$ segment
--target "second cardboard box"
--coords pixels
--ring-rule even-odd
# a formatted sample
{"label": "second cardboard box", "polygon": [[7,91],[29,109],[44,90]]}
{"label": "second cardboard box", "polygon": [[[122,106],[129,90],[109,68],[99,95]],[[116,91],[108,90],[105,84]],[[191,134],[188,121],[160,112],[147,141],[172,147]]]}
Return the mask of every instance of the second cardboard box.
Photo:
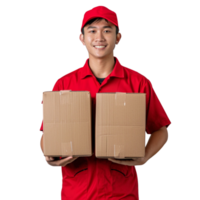
{"label": "second cardboard box", "polygon": [[145,153],[145,138],[146,106],[146,93],[96,93],[96,112],[95,135],[95,153],[96,157],[101,158],[109,158],[129,159],[137,157],[144,157]]}

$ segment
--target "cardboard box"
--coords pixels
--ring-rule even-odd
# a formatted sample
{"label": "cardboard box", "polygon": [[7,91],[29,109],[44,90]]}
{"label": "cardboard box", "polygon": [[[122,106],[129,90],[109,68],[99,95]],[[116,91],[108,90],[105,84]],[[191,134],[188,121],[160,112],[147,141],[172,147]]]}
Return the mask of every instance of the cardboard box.
{"label": "cardboard box", "polygon": [[91,96],[89,91],[79,91],[61,90],[63,91],[44,92],[43,95],[43,139],[44,155],[47,156],[59,157],[70,156],[70,155],[82,157],[83,156],[92,156],[91,135]]}
{"label": "cardboard box", "polygon": [[145,157],[145,138],[146,116],[146,93],[124,93],[118,92],[116,93],[96,93],[96,112],[95,135],[95,156],[99,158],[109,158],[130,159],[136,157]]}

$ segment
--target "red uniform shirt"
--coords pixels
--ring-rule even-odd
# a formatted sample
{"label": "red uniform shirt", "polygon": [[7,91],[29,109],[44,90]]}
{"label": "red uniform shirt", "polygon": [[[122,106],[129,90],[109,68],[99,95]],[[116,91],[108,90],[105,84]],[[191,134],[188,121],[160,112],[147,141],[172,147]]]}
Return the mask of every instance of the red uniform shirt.
{"label": "red uniform shirt", "polygon": [[[93,155],[90,157],[80,157],[71,163],[64,167],[62,167],[63,182],[61,195],[63,200],[94,200],[105,200],[109,199],[116,200],[122,199],[131,200],[138,200],[138,183],[136,171],[134,166],[129,166],[117,164],[107,160],[108,159],[99,159],[95,157],[94,139],[95,137],[95,115],[96,93],[107,92],[145,93],[146,93],[146,132],[150,134],[164,126],[168,127],[171,122],[165,112],[153,88],[151,83],[147,78],[135,71],[121,65],[115,56],[116,63],[112,71],[104,80],[101,85],[97,80],[88,64],[89,59],[87,59],[84,66],[69,73],[58,80],[54,86],[53,91],[65,90],[80,91],[90,91],[92,99],[92,147]],[[43,131],[43,124],[39,130]]]}

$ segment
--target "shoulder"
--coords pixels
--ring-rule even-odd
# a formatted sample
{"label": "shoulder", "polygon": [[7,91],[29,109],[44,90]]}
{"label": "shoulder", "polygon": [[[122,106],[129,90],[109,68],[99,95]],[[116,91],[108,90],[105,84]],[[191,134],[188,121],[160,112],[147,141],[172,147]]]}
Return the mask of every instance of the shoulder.
{"label": "shoulder", "polygon": [[151,83],[149,79],[147,77],[140,73],[134,70],[127,67],[125,67],[123,66],[124,71],[125,75],[127,78],[128,79],[129,79],[131,83],[135,84],[144,85],[151,85]]}
{"label": "shoulder", "polygon": [[80,69],[82,68],[79,68],[75,70],[70,72],[67,74],[66,74],[58,79],[56,82],[54,86],[54,88],[59,89],[60,89],[60,90],[64,88],[64,86],[68,85],[71,81],[79,79],[78,78],[80,73]]}
{"label": "shoulder", "polygon": [[57,80],[61,82],[66,81],[70,79],[78,76],[79,74],[79,72],[81,68],[79,68],[75,70],[59,78],[59,79]]}

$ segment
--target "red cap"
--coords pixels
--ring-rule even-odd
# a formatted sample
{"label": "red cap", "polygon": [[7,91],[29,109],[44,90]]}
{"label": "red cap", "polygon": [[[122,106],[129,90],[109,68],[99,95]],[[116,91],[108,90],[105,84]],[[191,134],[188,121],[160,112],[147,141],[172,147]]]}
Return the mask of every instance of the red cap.
{"label": "red cap", "polygon": [[97,6],[92,9],[87,11],[88,12],[85,12],[81,28],[82,31],[82,29],[87,22],[93,18],[100,17],[105,19],[109,21],[118,27],[118,29],[119,29],[117,17],[116,13],[114,11],[110,10],[107,8],[103,6]]}

